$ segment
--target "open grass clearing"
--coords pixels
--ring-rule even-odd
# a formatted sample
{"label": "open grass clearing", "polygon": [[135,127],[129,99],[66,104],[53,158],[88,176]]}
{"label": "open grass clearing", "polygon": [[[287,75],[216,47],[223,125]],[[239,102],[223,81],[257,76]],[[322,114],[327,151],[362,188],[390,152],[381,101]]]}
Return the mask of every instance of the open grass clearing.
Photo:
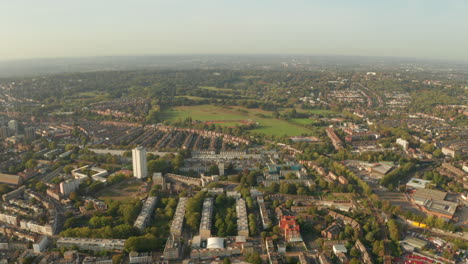
{"label": "open grass clearing", "polygon": [[251,109],[240,107],[217,106],[211,105],[199,105],[197,106],[181,106],[172,108],[164,113],[163,119],[171,121],[183,120],[190,116],[192,120],[205,121],[215,121],[219,120],[228,122],[220,124],[222,125],[229,126],[236,125],[236,121],[250,119],[257,123],[258,127],[251,131],[263,133],[269,135],[281,136],[285,135],[290,136],[298,136],[298,135],[311,133],[310,130],[299,125],[288,121],[271,118],[272,112],[259,109]]}
{"label": "open grass clearing", "polygon": [[231,92],[234,90],[227,88],[220,88],[212,86],[199,86],[199,88],[209,90],[216,91],[220,91]]}

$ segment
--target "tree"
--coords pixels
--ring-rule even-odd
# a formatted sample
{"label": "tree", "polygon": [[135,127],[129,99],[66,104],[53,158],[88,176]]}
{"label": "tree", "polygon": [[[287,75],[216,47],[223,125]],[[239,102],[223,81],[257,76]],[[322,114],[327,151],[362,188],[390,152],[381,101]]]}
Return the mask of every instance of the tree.
{"label": "tree", "polygon": [[43,193],[47,190],[47,186],[42,182],[37,182],[35,185],[35,189],[40,192],[44,192]]}
{"label": "tree", "polygon": [[135,237],[131,237],[126,240],[124,247],[127,252],[135,251],[140,252],[144,252],[153,251],[157,248],[163,243],[155,237],[155,236],[151,234],[148,234],[144,236]]}
{"label": "tree", "polygon": [[78,201],[78,196],[76,192],[71,192],[69,195],[70,200],[75,201],[75,202]]}
{"label": "tree", "polygon": [[208,174],[210,175],[219,175],[219,169],[217,165],[213,165],[209,167]]}
{"label": "tree", "polygon": [[37,161],[33,159],[29,159],[25,164],[25,167],[28,169],[34,169],[37,165]]}
{"label": "tree", "polygon": [[112,258],[112,263],[115,264],[120,264],[122,262],[124,255],[122,254],[117,254],[116,256],[115,254]]}
{"label": "tree", "polygon": [[262,260],[259,255],[258,252],[254,252],[254,253],[248,255],[245,260],[250,263],[257,264],[262,264]]}
{"label": "tree", "polygon": [[63,169],[64,173],[66,174],[70,174],[71,172],[74,168],[72,165],[66,165]]}
{"label": "tree", "polygon": [[401,238],[400,231],[400,227],[399,225],[394,219],[390,219],[387,223],[388,228],[389,232],[390,239],[394,241],[399,241]]}

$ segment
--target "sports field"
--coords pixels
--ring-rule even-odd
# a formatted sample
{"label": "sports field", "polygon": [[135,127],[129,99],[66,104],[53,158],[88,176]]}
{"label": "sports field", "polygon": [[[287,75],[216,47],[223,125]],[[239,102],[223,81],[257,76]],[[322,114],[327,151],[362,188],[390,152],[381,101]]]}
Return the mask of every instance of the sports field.
{"label": "sports field", "polygon": [[195,121],[215,121],[219,120],[226,121],[225,123],[219,123],[219,125],[227,126],[242,125],[242,123],[238,120],[246,120],[250,119],[256,123],[258,127],[251,131],[263,133],[269,135],[281,136],[285,135],[290,136],[295,136],[311,132],[310,130],[299,125],[283,120],[273,118],[271,112],[259,109],[250,109],[239,107],[225,107],[210,105],[200,105],[196,106],[181,106],[172,108],[164,113],[164,119],[171,121],[183,120],[188,117],[190,117]]}

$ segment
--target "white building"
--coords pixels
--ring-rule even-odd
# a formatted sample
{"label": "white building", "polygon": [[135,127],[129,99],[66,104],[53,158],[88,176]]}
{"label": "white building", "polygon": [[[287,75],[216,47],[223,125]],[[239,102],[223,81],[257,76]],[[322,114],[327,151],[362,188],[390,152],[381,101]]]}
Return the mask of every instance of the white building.
{"label": "white building", "polygon": [[333,250],[334,254],[338,254],[341,253],[346,254],[347,252],[347,251],[346,247],[342,244],[336,244],[334,245],[333,246]]}
{"label": "white building", "polygon": [[124,245],[126,240],[118,239],[107,239],[85,238],[78,238],[62,237],[57,240],[57,248],[64,247],[70,248],[75,246],[82,250],[102,251],[103,250],[124,250]]}
{"label": "white building", "polygon": [[405,151],[408,149],[409,143],[408,141],[401,138],[399,138],[396,140],[396,144],[400,145]]}
{"label": "white building", "polygon": [[133,171],[134,177],[141,179],[146,178],[147,176],[147,164],[146,153],[146,149],[140,146],[132,150]]}
{"label": "white building", "polygon": [[407,188],[410,189],[422,189],[426,188],[427,185],[431,183],[431,181],[422,179],[415,178],[411,178],[406,185]]}
{"label": "white building", "polygon": [[44,252],[47,248],[49,244],[49,238],[46,236],[41,236],[33,245],[33,249],[35,253],[39,253]]}
{"label": "white building", "polygon": [[79,187],[79,185],[85,180],[81,178],[79,179],[70,179],[66,181],[60,183],[59,188],[60,186],[60,192],[63,196],[67,197],[70,193],[76,191]]}
{"label": "white building", "polygon": [[13,132],[16,133],[18,132],[19,125],[18,121],[14,120],[10,120],[8,123],[8,129]]}

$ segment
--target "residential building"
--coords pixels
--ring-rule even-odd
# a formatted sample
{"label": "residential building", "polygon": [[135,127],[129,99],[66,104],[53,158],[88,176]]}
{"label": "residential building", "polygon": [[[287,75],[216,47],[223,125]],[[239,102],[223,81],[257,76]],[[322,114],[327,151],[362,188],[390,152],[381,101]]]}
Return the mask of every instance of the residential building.
{"label": "residential building", "polygon": [[265,205],[264,202],[264,200],[262,196],[258,196],[257,199],[257,200],[259,207],[260,214],[261,216],[263,229],[268,229],[271,225],[272,224],[269,216],[268,210]]}
{"label": "residential building", "polygon": [[19,122],[15,120],[10,120],[8,123],[8,127],[9,131],[13,133],[14,134],[18,133],[19,127]]}
{"label": "residential building", "polygon": [[9,135],[9,131],[8,127],[4,126],[1,126],[0,129],[0,138],[7,138]]}
{"label": "residential building", "polygon": [[30,141],[30,140],[34,140],[35,138],[35,129],[32,127],[26,127],[24,130],[24,136],[25,140]]}
{"label": "residential building", "polygon": [[399,138],[396,140],[396,144],[400,145],[403,149],[404,150],[406,151],[407,150],[409,146],[409,142],[408,141],[401,138]]}
{"label": "residential building", "polygon": [[247,214],[246,203],[244,199],[241,198],[237,200],[236,204],[237,224],[238,232],[238,236],[243,236],[247,237],[249,236],[249,232],[248,219]]}
{"label": "residential building", "polygon": [[157,199],[156,197],[148,197],[143,206],[138,217],[137,218],[134,224],[134,226],[142,231],[146,228],[151,218],[155,208],[156,207]]}
{"label": "residential building", "polygon": [[62,247],[71,248],[75,246],[82,250],[100,251],[107,250],[117,250],[122,251],[124,248],[125,240],[117,239],[106,239],[84,238],[78,238],[62,237],[57,240],[57,246],[58,248]]}
{"label": "residential building", "polygon": [[49,238],[48,236],[41,236],[33,245],[33,251],[36,253],[40,253],[46,251],[49,244],[50,243]]}
{"label": "residential building", "polygon": [[282,216],[280,220],[279,226],[283,232],[284,237],[287,242],[298,242],[302,241],[302,238],[300,232],[300,227],[298,223],[296,222],[296,218],[293,216]]}
{"label": "residential building", "polygon": [[147,166],[146,149],[140,146],[132,150],[133,171],[134,177],[141,179],[146,178],[147,176]]}
{"label": "residential building", "polygon": [[212,236],[211,235],[212,220],[213,206],[213,198],[205,198],[203,205],[201,220],[200,225],[200,235],[202,239],[207,239]]}
{"label": "residential building", "polygon": [[183,226],[184,217],[185,217],[186,206],[188,199],[187,197],[181,197],[179,200],[173,219],[171,224],[170,233],[175,236],[179,236],[178,237],[182,236]]}

